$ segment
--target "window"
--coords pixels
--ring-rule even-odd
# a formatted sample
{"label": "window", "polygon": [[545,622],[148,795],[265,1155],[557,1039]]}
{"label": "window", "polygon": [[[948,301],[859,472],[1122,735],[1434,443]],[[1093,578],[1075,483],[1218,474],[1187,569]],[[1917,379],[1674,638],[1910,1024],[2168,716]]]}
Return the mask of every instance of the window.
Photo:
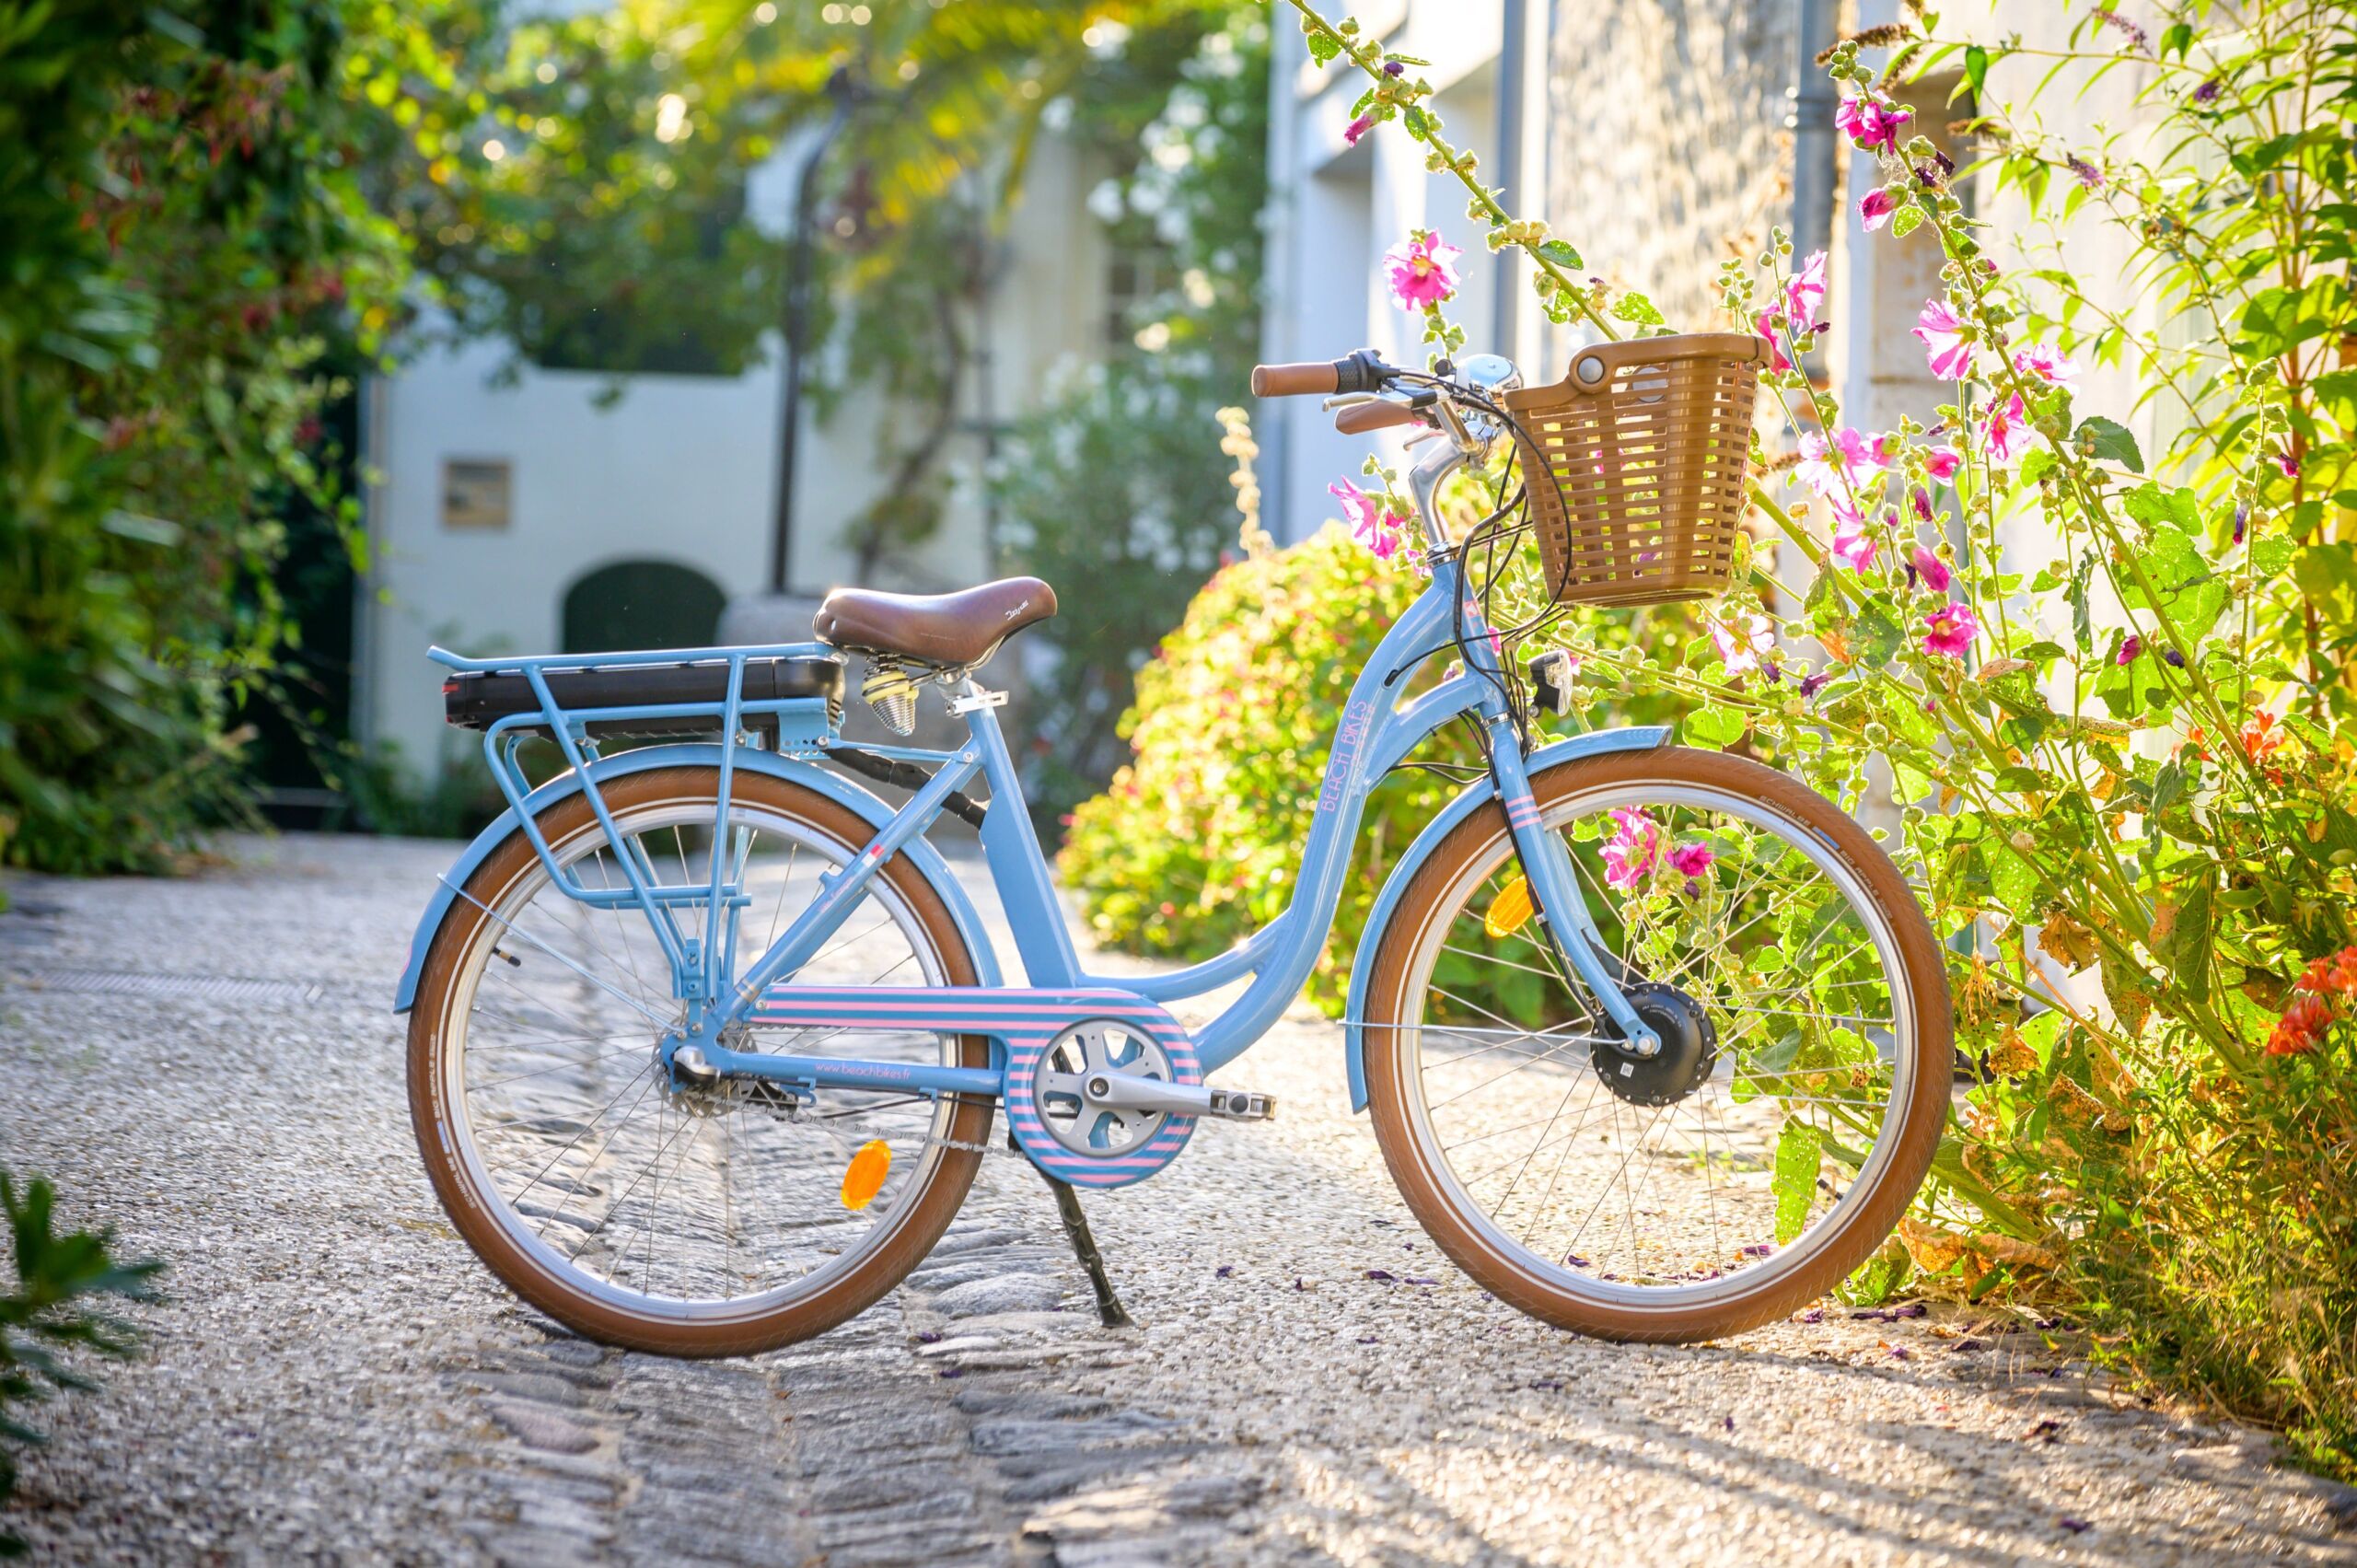
{"label": "window", "polygon": [[441,509],[443,528],[449,529],[499,530],[509,528],[513,467],[507,459],[448,459],[444,462]]}

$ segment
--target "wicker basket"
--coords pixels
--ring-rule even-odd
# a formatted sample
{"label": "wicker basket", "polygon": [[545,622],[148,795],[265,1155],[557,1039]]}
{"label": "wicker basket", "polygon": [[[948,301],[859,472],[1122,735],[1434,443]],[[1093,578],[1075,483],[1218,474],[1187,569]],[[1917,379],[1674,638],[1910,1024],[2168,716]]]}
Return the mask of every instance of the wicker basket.
{"label": "wicker basket", "polygon": [[1502,401],[1520,423],[1530,511],[1552,597],[1558,602],[1635,605],[1705,598],[1724,588],[1733,572],[1763,340],[1739,333],[1703,333],[1607,343],[1577,351],[1563,382],[1507,393]]}

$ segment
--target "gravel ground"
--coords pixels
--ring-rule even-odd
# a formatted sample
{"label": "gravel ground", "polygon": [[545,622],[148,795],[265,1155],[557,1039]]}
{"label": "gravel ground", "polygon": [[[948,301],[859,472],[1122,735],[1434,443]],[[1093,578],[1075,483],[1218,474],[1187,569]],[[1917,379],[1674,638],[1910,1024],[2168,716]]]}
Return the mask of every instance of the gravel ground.
{"label": "gravel ground", "polygon": [[124,1252],[168,1258],[169,1301],[142,1311],[147,1357],[41,1413],[54,1441],[29,1458],[7,1523],[46,1561],[877,1563],[2003,1563],[2357,1562],[2357,1494],[2270,1465],[2266,1434],[2140,1404],[2030,1328],[1936,1311],[1918,1320],[1791,1322],[1707,1348],[1615,1348],[1541,1328],[1485,1297],[1426,1244],[1392,1191],[1369,1130],[1348,1113],[1336,1028],[1297,1012],[1225,1078],[1280,1097],[1275,1122],[1203,1125],[1182,1160],[1146,1186],[1086,1200],[1137,1330],[1098,1330],[1039,1181],[1013,1156],[993,1156],[952,1236],[900,1291],[843,1330],[752,1362],[677,1365],[578,1342],[504,1295],[444,1224],[410,1144],[389,986],[447,846],[318,837],[232,842],[230,866],[178,883],[14,878],[0,926],[0,1164],[57,1178],[71,1221],[116,1226]]}

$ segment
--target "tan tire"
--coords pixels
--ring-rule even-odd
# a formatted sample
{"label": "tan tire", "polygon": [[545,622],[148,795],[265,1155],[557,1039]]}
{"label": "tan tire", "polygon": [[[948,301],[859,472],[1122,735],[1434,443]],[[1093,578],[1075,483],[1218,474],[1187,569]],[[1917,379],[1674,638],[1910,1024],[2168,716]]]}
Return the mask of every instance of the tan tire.
{"label": "tan tire", "polygon": [[[1480,918],[1517,862],[1502,809],[1490,804],[1452,830],[1418,871],[1383,931],[1371,936],[1365,1061],[1372,1121],[1395,1182],[1422,1225],[1452,1260],[1496,1296],[1549,1323],[1616,1341],[1689,1342],[1733,1334],[1785,1315],[1829,1292],[1887,1239],[1924,1177],[1948,1111],[1953,1078],[1953,1020],[1940,947],[1901,876],[1875,841],[1839,808],[1773,769],[1721,753],[1670,748],[1566,761],[1532,779],[1544,819],[1582,852],[1576,823],[1613,821],[1631,845],[1646,845],[1644,820],[1619,828],[1612,806],[1663,820],[1662,857],[1688,822],[1700,843],[1747,844],[1727,823],[1777,847],[1750,854],[1766,871],[1747,893],[1726,855],[1679,890],[1674,868],[1643,883],[1674,920],[1723,920],[1726,936],[1691,939],[1717,970],[1689,958],[1655,966],[1701,993],[1711,975],[1791,960],[1771,935],[1821,878],[1820,928],[1802,953],[1794,994],[1727,986],[1695,1009],[1722,1016],[1719,1060],[1699,1085],[1663,1108],[1627,1103],[1609,1089],[1620,1058],[1595,1059],[1601,1025],[1587,1012],[1517,1040],[1525,1017],[1476,1028],[1433,1021],[1449,1013],[1478,1019],[1483,1004],[1465,993],[1482,973],[1551,988],[1562,973],[1552,958],[1478,961],[1499,941]],[[1873,1118],[1875,1133],[1846,1186],[1822,1178],[1802,1191],[1806,1228],[1786,1241],[1765,1230],[1785,1134],[1770,1116],[1809,1126],[1817,1117]],[[1584,1218],[1562,1199],[1564,1170],[1577,1159],[1582,1179],[1602,1193]],[[1789,1061],[1838,1063],[1763,1080],[1750,1063]],[[1513,1188],[1489,1164],[1532,1140]],[[1597,1246],[1609,1198],[1608,1223],[1628,1243],[1609,1257]],[[1792,1094],[1771,1111],[1757,1082],[1784,1084]],[[1847,1123],[1829,1121],[1815,1147],[1835,1147]],[[1573,1116],[1581,1070],[1594,1074],[1586,1105]],[[1805,1180],[1810,1132],[1791,1134]],[[1831,1027],[1814,1016],[1842,1005],[1861,1010]],[[1637,913],[1620,927],[1626,941],[1645,928]],[[1802,889],[1782,899],[1771,871]],[[1680,1111],[1701,1132],[1675,1138]],[[1592,909],[1603,890],[1585,869]],[[1809,979],[1811,962],[1836,979]],[[1431,978],[1454,962],[1447,985]]]}
{"label": "tan tire", "polygon": [[[873,1305],[930,1251],[961,1207],[991,1133],[992,1106],[970,1100],[905,1113],[933,1118],[906,1133],[905,1176],[878,1217],[794,1282],[784,1272],[803,1242],[788,1237],[760,1257],[782,1259],[777,1287],[697,1298],[693,1269],[674,1261],[687,1283],[676,1299],[661,1293],[662,1183],[679,1186],[691,1150],[724,1198],[717,1225],[708,1201],[670,1223],[676,1237],[726,1260],[706,1270],[725,1288],[757,1278],[736,1241],[756,1210],[780,1207],[779,1172],[761,1161],[800,1120],[750,1105],[699,1114],[686,1110],[647,1165],[656,1181],[621,1192],[619,1170],[606,1180],[606,1217],[586,1213],[559,1225],[516,1190],[528,1184],[484,1154],[477,1140],[540,1138],[516,1167],[521,1173],[573,1123],[551,1111],[548,1132],[503,1102],[494,1117],[476,1102],[522,1092],[466,1061],[470,1048],[490,1053],[496,1008],[530,1021],[501,1025],[540,1054],[517,1060],[595,1095],[644,1071],[639,1104],[661,1084],[635,1052],[639,1015],[613,999],[640,985],[638,1007],[659,992],[637,978],[653,966],[625,942],[622,912],[592,915],[548,884],[528,839],[519,830],[498,846],[470,877],[431,942],[409,1024],[408,1074],[412,1122],[428,1173],[450,1222],[492,1272],[526,1301],[582,1334],[614,1345],[684,1357],[753,1353],[823,1332]],[[766,774],[738,770],[732,787],[732,813],[742,813],[748,842],[764,830],[795,846],[777,892],[783,912],[805,848],[837,864],[853,859],[874,835],[865,819],[813,791]],[[977,984],[976,964],[942,898],[904,855],[884,863],[870,900],[895,923],[880,929],[910,947],[894,983]],[[604,786],[605,800],[626,838],[637,825],[712,820],[718,776],[710,767],[673,767],[630,775]],[[575,1008],[603,1005],[621,1027],[590,1048],[548,1044],[547,1003],[504,1002],[486,969],[506,982],[510,965]],[[610,1247],[612,1278],[563,1257],[547,1234],[597,1236],[644,1207],[648,1257],[644,1290],[629,1290],[630,1250]],[[543,810],[537,825],[586,884],[610,848],[586,800],[577,794]],[[568,1172],[563,1201],[589,1209],[600,1173],[591,1164],[622,1136],[623,1119],[591,1153],[592,1122],[549,1161]],[[986,1040],[933,1040],[935,1059],[987,1068]],[[813,1225],[848,1232],[858,1219],[827,1213],[824,1192],[810,1197]],[[795,1198],[831,1171],[819,1144],[804,1180],[784,1194]],[[709,833],[675,826],[683,871]],[[594,934],[575,958],[558,945],[567,921]],[[643,1023],[649,1063],[658,1024]],[[638,836],[657,854],[658,825]],[[540,919],[553,935],[531,940]],[[726,1136],[726,1154],[705,1154]]]}

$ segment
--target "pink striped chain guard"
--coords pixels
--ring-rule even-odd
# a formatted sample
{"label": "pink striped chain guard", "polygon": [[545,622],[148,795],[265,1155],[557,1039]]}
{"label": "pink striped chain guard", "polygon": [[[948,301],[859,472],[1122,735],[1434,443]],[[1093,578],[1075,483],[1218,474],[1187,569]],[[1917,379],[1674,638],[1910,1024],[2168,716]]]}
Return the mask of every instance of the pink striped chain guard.
{"label": "pink striped chain guard", "polygon": [[1164,1168],[1187,1144],[1198,1117],[1167,1113],[1145,1119],[1102,1113],[1094,1127],[1075,1097],[1040,1089],[1043,1072],[1053,1078],[1060,1063],[1047,1061],[1050,1050],[1077,1028],[1083,1038],[1069,1040],[1059,1054],[1078,1062],[1087,1041],[1115,1041],[1127,1054],[1112,1063],[1110,1070],[1193,1087],[1202,1084],[1201,1065],[1186,1030],[1166,1010],[1130,993],[1115,990],[950,987],[819,987],[783,984],[769,988],[749,1016],[757,1028],[986,1035],[999,1044],[1004,1064],[1003,1099],[1014,1135],[1026,1155],[1047,1174],[1075,1186],[1109,1189],[1140,1181]]}

